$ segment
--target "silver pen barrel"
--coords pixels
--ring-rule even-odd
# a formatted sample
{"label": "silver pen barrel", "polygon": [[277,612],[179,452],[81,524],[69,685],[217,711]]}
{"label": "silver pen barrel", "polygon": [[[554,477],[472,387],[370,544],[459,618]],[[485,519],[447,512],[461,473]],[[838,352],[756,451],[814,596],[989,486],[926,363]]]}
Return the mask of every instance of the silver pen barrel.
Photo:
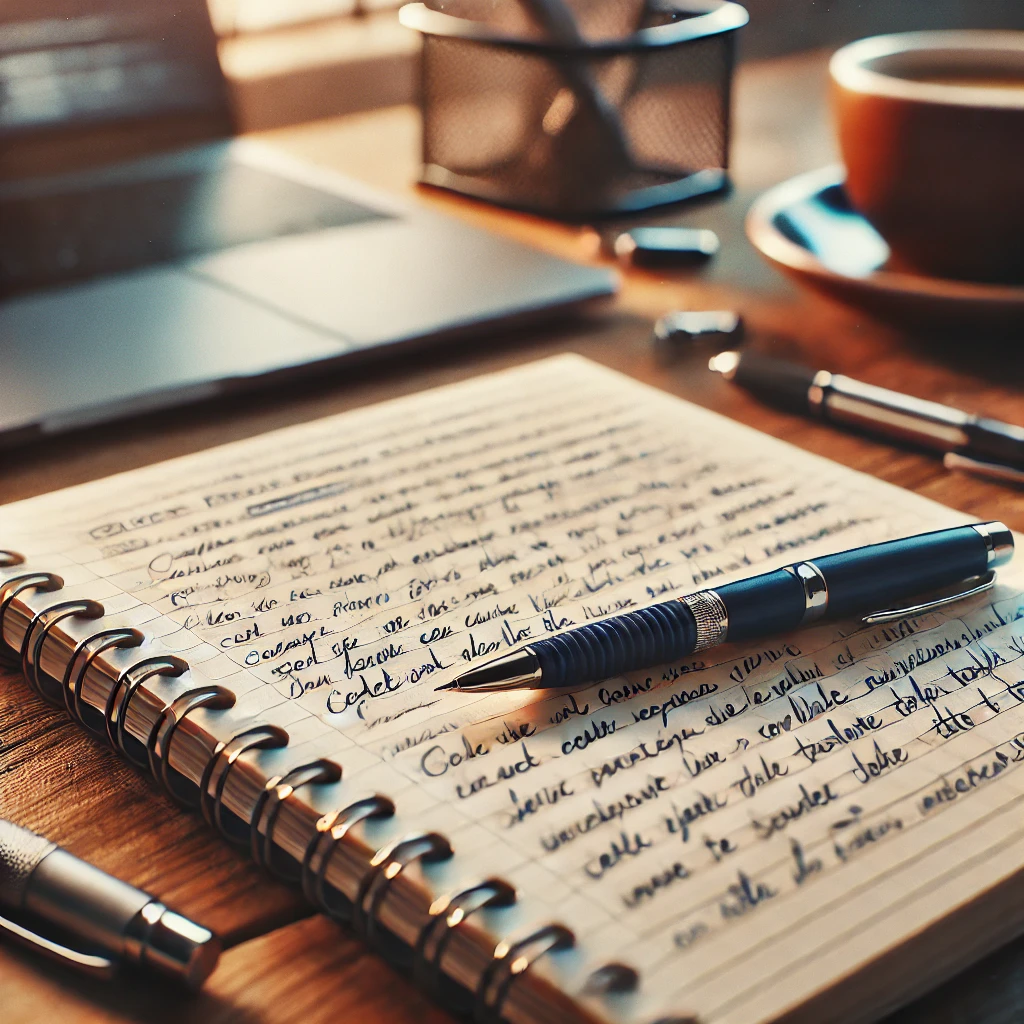
{"label": "silver pen barrel", "polygon": [[0,819],[0,904],[73,938],[95,959],[95,954],[147,967],[176,978],[192,988],[198,988],[215,967],[222,946],[213,932],[172,911],[143,891],[117,879],[14,823]]}
{"label": "silver pen barrel", "polygon": [[826,371],[814,371],[801,365],[753,352],[724,351],[709,359],[709,367],[774,407],[938,451],[957,454],[965,464],[952,460],[958,467],[1016,480],[1024,469],[1024,427],[989,418]]}
{"label": "silver pen barrel", "polygon": [[817,371],[808,392],[808,407],[812,413],[832,421],[862,428],[942,451],[948,451],[967,447],[970,441],[969,429],[976,418],[957,409],[890,390],[826,371]]}

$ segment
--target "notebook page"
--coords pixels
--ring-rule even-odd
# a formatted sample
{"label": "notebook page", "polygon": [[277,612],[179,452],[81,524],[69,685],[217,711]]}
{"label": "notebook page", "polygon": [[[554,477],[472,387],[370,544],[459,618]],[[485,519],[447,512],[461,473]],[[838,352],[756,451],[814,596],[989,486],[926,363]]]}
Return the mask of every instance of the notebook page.
{"label": "notebook page", "polygon": [[[1018,791],[1020,672],[1013,669],[1024,643],[1018,592],[1005,585],[993,599],[872,630],[828,625],[742,650],[727,648],[567,695],[436,693],[459,670],[553,631],[816,554],[962,522],[958,513],[803,452],[573,357],[563,357],[227,446],[0,509],[0,541],[41,566],[70,566],[69,581],[161,612],[167,649],[184,649],[197,674],[228,682],[245,708],[269,720],[307,718],[333,728],[346,776],[396,780],[448,830],[456,850],[506,877],[596,946],[606,944],[643,972],[646,998],[699,1010],[707,1020],[764,1020],[851,969],[850,956],[829,956],[850,929],[873,936],[862,957],[899,942],[912,917],[878,923],[878,904],[847,893],[878,891],[905,869],[904,895],[927,894],[932,914],[966,895],[940,854],[945,845],[1009,808]],[[919,866],[927,851],[936,851],[931,875]],[[1007,835],[993,825],[992,851]]]}

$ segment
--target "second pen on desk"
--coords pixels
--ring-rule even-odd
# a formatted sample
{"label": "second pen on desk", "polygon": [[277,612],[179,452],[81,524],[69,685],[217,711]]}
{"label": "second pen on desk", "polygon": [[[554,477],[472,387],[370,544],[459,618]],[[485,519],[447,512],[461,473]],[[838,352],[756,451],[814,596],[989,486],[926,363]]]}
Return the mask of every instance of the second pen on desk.
{"label": "second pen on desk", "polygon": [[801,365],[751,352],[726,351],[711,357],[708,367],[767,403],[784,410],[862,429],[877,434],[946,453],[944,461],[948,469],[959,469],[1002,480],[1024,483],[1024,428],[907,395],[823,370],[815,371]]}
{"label": "second pen on desk", "polygon": [[[1013,533],[1003,524],[995,521],[942,530],[830,554],[579,627],[547,638],[461,674],[454,682],[438,688],[477,692],[513,689],[545,689],[578,686],[672,661],[720,644],[779,634],[827,617],[838,618],[878,610],[870,621],[887,621],[967,597],[992,586],[995,568],[1011,560],[1014,548]],[[886,604],[966,582],[954,595],[942,596],[910,609],[884,609]]]}
{"label": "second pen on desk", "polygon": [[217,964],[222,942],[208,929],[171,910],[150,895],[77,858],[50,841],[10,821],[0,818],[0,910],[13,912],[17,919],[0,916],[0,938],[9,938],[64,965],[98,978],[112,978],[123,963],[144,967],[170,977],[193,989],[198,989]]}

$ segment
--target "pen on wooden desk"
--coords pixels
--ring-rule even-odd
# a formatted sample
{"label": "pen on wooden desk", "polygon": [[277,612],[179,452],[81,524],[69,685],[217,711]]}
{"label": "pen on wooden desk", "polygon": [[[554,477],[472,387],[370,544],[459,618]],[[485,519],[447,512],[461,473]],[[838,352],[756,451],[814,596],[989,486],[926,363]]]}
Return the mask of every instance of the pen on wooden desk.
{"label": "pen on wooden desk", "polygon": [[[721,644],[783,633],[826,617],[847,617],[928,592],[933,598],[908,608],[885,608],[865,617],[867,624],[890,621],[952,603],[992,587],[995,568],[1011,560],[1015,543],[1010,529],[996,521],[941,530],[831,554],[629,612],[550,636],[464,673],[438,690],[454,689],[469,692],[516,689],[545,689],[579,686],[672,661]],[[954,593],[934,593],[958,583]]]}
{"label": "pen on wooden desk", "polygon": [[103,979],[113,977],[121,961],[148,967],[197,989],[216,966],[222,945],[217,937],[207,929],[174,912],[150,896],[68,853],[48,840],[9,821],[0,818],[0,906],[18,916],[18,921],[0,915],[0,934],[70,967]]}
{"label": "pen on wooden desk", "polygon": [[812,370],[800,365],[751,352],[725,351],[709,359],[709,367],[773,406],[834,423],[857,427],[883,436],[910,442],[945,453],[944,463],[948,469],[957,469],[1000,480],[1024,484],[1024,428],[967,413],[954,408],[865,383],[843,375]]}

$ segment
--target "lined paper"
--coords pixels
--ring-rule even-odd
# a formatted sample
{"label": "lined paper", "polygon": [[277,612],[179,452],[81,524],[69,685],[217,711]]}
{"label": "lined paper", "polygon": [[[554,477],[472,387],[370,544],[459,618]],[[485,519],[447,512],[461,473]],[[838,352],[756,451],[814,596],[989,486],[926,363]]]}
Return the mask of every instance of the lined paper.
{"label": "lined paper", "polygon": [[184,650],[197,673],[226,682],[263,719],[315,718],[336,730],[347,777],[399,779],[427,819],[462,833],[466,855],[497,866],[583,935],[602,935],[643,973],[645,995],[671,1007],[696,1008],[707,1021],[768,1021],[999,878],[992,865],[1017,841],[1024,779],[1024,601],[1014,575],[987,597],[885,626],[824,625],[740,649],[732,645],[575,692],[468,695],[434,690],[466,667],[574,625],[823,553],[963,522],[958,513],[794,448],[574,357],[560,358],[290,429],[0,509],[0,545],[23,550],[37,566],[62,566],[80,591],[159,611],[166,648]]}

